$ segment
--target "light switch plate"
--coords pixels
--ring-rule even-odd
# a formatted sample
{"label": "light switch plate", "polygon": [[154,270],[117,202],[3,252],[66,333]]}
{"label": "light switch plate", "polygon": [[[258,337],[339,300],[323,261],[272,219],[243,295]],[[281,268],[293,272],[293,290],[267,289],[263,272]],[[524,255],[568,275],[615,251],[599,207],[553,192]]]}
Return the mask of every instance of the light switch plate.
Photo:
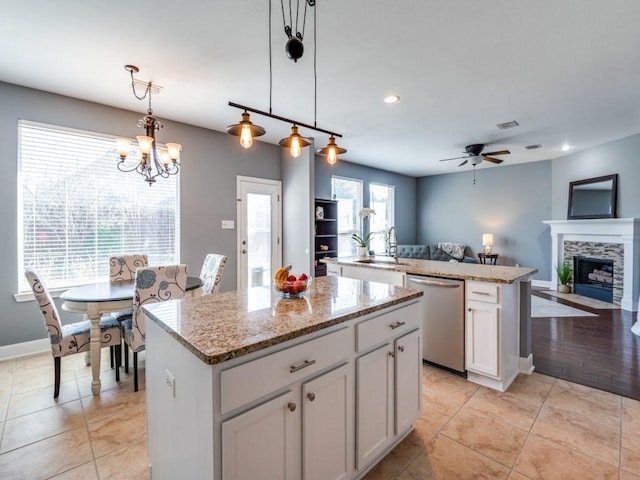
{"label": "light switch plate", "polygon": [[234,229],[234,221],[232,220],[222,220],[221,224],[221,228],[224,229]]}

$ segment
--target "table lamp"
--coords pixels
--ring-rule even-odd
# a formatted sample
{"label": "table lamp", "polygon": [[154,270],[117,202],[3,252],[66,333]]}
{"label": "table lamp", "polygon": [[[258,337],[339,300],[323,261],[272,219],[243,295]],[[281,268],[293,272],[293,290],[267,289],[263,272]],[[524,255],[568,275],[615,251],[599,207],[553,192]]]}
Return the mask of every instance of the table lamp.
{"label": "table lamp", "polygon": [[486,254],[490,254],[491,252],[491,248],[493,244],[493,235],[488,233],[482,235],[482,242],[484,246],[484,253]]}

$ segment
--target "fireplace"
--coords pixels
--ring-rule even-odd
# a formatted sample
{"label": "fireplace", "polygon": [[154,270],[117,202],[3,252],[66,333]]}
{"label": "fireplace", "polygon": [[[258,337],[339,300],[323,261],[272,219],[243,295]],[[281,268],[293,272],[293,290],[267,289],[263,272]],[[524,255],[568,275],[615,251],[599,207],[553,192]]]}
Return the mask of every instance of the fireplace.
{"label": "fireplace", "polygon": [[[572,261],[573,256],[582,256],[610,260],[614,260],[613,305],[620,305],[623,310],[636,311],[638,307],[638,299],[640,295],[640,218],[607,218],[605,219],[566,220],[549,220],[542,222],[549,225],[552,240],[551,265],[551,277],[550,288],[555,289],[558,285],[555,267],[560,264],[566,259]],[[638,332],[640,336],[640,322]]]}
{"label": "fireplace", "polygon": [[580,256],[573,256],[573,275],[574,293],[581,295],[608,302],[613,302],[614,280],[614,261],[605,259]]}

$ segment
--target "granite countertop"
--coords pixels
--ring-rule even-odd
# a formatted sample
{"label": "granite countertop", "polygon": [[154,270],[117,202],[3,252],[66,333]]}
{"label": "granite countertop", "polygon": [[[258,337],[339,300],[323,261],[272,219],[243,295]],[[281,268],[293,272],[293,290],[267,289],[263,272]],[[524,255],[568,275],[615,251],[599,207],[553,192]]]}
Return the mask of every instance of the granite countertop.
{"label": "granite countertop", "polygon": [[358,262],[358,257],[323,258],[321,262],[365,268],[371,268],[402,272],[410,274],[456,279],[482,281],[498,283],[511,283],[528,278],[535,274],[539,270],[532,268],[503,266],[456,262],[450,262],[404,258],[399,258],[399,263],[395,264],[392,258],[375,256],[369,258],[374,261],[378,259],[381,263],[368,263]]}
{"label": "granite countertop", "polygon": [[331,276],[315,278],[303,299],[281,299],[271,286],[257,287],[240,291],[232,291],[159,303],[143,307],[148,317],[175,338],[205,363],[216,364],[244,355],[371,313],[418,298],[423,294],[419,291],[380,283]]}

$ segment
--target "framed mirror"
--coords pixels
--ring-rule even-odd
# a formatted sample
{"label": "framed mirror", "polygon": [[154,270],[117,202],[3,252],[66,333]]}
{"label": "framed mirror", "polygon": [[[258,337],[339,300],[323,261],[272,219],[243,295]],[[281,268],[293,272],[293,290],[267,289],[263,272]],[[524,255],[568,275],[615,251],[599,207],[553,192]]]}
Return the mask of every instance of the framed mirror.
{"label": "framed mirror", "polygon": [[568,214],[567,219],[584,219],[617,218],[617,174],[604,176],[571,182],[569,188]]}

